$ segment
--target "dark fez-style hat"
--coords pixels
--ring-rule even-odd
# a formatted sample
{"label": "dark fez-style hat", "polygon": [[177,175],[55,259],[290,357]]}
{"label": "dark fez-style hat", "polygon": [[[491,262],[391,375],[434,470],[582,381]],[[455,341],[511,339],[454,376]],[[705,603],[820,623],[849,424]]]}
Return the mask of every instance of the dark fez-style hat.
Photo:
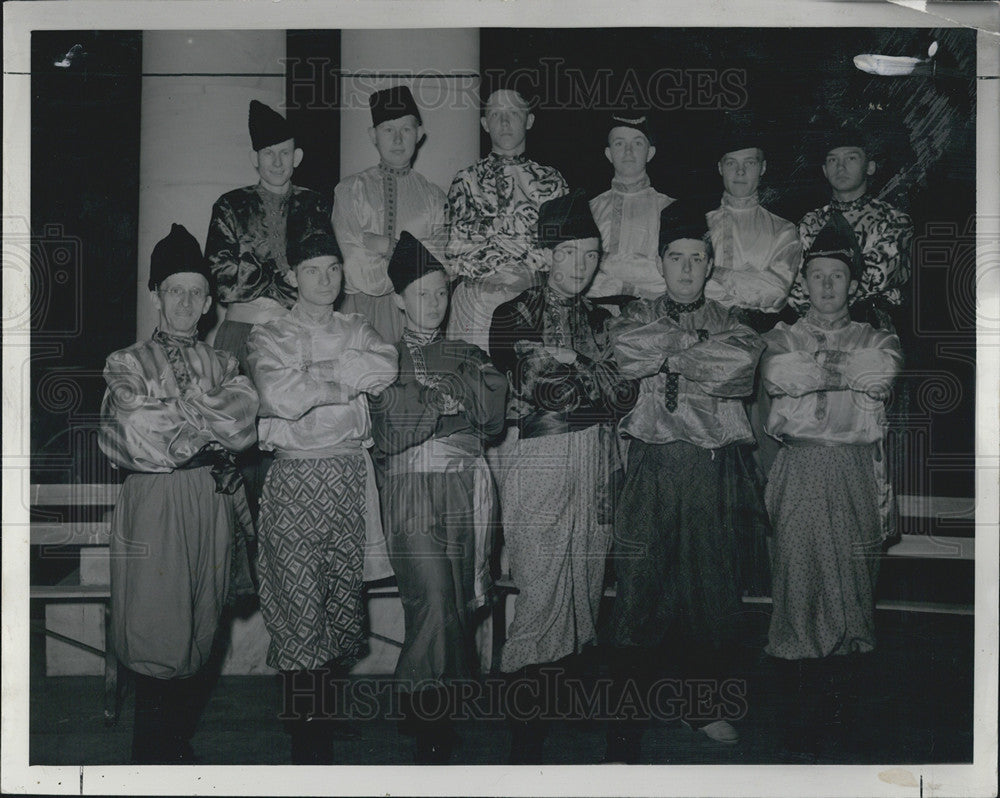
{"label": "dark fez-style hat", "polygon": [[816,155],[818,161],[823,162],[830,151],[840,147],[856,147],[863,150],[869,159],[874,160],[874,140],[870,133],[863,128],[855,124],[848,124],[832,127],[822,136]]}
{"label": "dark fez-style hat", "polygon": [[290,216],[286,229],[286,257],[289,267],[293,268],[303,262],[315,257],[331,255],[342,261],[342,254],[335,237],[330,218],[322,214],[295,214]]}
{"label": "dark fez-style hat", "polygon": [[615,128],[620,127],[626,127],[635,129],[642,133],[650,144],[656,144],[649,124],[647,112],[640,109],[633,109],[625,112],[611,114],[607,122],[607,128],[606,137],[610,135],[611,131]]}
{"label": "dark fez-style hat", "polygon": [[847,219],[840,212],[834,211],[825,225],[818,234],[803,259],[802,271],[805,275],[807,265],[811,260],[822,257],[839,260],[847,265],[852,279],[860,280],[863,270],[863,256],[854,231]]}
{"label": "dark fez-style hat", "polygon": [[151,256],[150,265],[149,290],[154,290],[167,278],[178,273],[193,273],[202,275],[212,286],[212,277],[206,260],[203,256],[199,243],[181,224],[173,223],[169,234],[155,245]]}
{"label": "dark fez-style hat", "polygon": [[418,240],[407,231],[403,231],[394,249],[388,265],[388,275],[397,294],[401,294],[411,283],[434,271],[445,271],[444,265]]}
{"label": "dark fez-style hat", "polygon": [[390,88],[374,92],[369,99],[373,127],[378,127],[381,123],[397,119],[407,115],[413,115],[416,119],[418,124],[422,124],[422,119],[410,89],[406,86],[396,86]]}
{"label": "dark fez-style hat", "polygon": [[601,235],[589,206],[587,199],[581,190],[577,189],[570,193],[547,201],[540,206],[538,218],[538,237],[540,246],[544,248],[553,248],[561,243],[581,239],[596,238],[600,239]]}
{"label": "dark fez-style hat", "polygon": [[677,200],[666,207],[660,214],[659,227],[659,239],[658,252],[661,257],[671,242],[683,239],[704,240],[709,232],[703,203],[686,200]]}
{"label": "dark fez-style hat", "polygon": [[257,151],[295,137],[290,123],[282,116],[266,105],[256,100],[251,100],[249,108],[249,131],[251,139],[252,148]]}

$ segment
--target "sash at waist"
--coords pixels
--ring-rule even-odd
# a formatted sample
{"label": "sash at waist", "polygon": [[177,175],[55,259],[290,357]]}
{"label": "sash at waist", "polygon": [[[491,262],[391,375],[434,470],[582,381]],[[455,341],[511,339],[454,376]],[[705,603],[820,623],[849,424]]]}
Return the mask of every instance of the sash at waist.
{"label": "sash at waist", "polygon": [[527,439],[583,430],[595,425],[611,421],[611,417],[594,410],[573,412],[569,413],[553,411],[536,410],[517,421],[520,431],[520,439]]}
{"label": "sash at waist", "polygon": [[330,457],[350,455],[361,455],[365,452],[360,442],[346,442],[337,445],[311,450],[274,450],[275,458],[279,460],[288,459],[321,459]]}
{"label": "sash at waist", "polygon": [[385,471],[386,475],[397,475],[407,473],[434,473],[465,469],[468,465],[468,460],[481,457],[483,448],[481,440],[475,435],[463,432],[440,438],[433,438],[389,458]]}

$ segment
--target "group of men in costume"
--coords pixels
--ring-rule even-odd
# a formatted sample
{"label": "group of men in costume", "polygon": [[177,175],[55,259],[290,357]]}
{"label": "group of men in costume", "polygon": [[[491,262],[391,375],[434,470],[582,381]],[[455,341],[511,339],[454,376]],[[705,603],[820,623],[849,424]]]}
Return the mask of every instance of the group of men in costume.
{"label": "group of men in costume", "polygon": [[[859,138],[832,139],[823,169],[835,199],[794,226],[760,206],[756,193],[767,162],[756,138],[735,136],[721,148],[722,205],[712,210],[655,191],[645,171],[656,144],[643,114],[612,115],[604,153],[615,171],[610,189],[589,202],[554,170],[524,155],[533,110],[517,91],[496,90],[485,103],[482,124],[493,145],[489,155],[457,174],[447,194],[411,168],[425,131],[410,90],[398,86],[371,95],[371,139],[380,161],[337,185],[333,202],[290,181],[303,155],[285,118],[255,100],[250,107],[251,160],[261,180],[223,195],[214,205],[205,250],[178,224],[153,252],[149,285],[160,323],[152,338],[109,356],[100,448],[128,475],[113,519],[113,643],[121,661],[138,675],[134,762],[190,762],[195,713],[185,688],[200,674],[218,627],[241,533],[255,529],[257,590],[269,635],[268,664],[281,672],[293,763],[333,763],[332,739],[345,734],[343,684],[364,649],[362,583],[395,574],[404,610],[406,633],[396,670],[406,730],[415,737],[416,762],[447,763],[456,737],[452,724],[420,711],[425,701],[454,706],[453,682],[478,676],[474,611],[490,601],[495,534],[500,522],[518,596],[498,666],[516,680],[533,682],[536,705],[512,718],[511,763],[543,762],[546,665],[572,671],[595,642],[609,550],[618,584],[609,629],[616,696],[666,675],[723,680],[733,675],[741,592],[764,544],[763,478],[749,452],[761,434],[830,443],[794,420],[823,409],[860,433],[832,442],[850,448],[851,497],[886,484],[861,473],[885,426],[876,408],[851,422],[851,390],[881,400],[899,364],[896,336],[845,319],[850,298],[866,301],[866,320],[901,302],[907,277],[908,219],[864,192],[875,165]],[[789,643],[809,591],[799,581],[821,555],[792,546],[775,571],[787,601],[776,593],[770,654],[789,659],[871,650],[869,593],[859,589],[848,644],[825,628],[810,647]],[[766,342],[784,355],[819,341],[807,386],[777,357],[765,360],[764,389],[781,400],[758,407],[758,367]],[[634,717],[615,716],[608,733],[608,761],[638,762],[642,727]],[[719,743],[739,739],[730,719],[687,712],[682,719]],[[212,348],[197,339],[197,327],[215,295],[227,311]],[[767,493],[779,535],[803,521],[776,494],[795,479]],[[839,262],[854,289],[831,311],[826,282]],[[787,301],[806,318],[770,333]],[[889,354],[857,357],[853,372],[843,366],[852,347]],[[793,451],[778,461],[784,474],[797,469]],[[865,366],[879,370],[881,383],[866,382]],[[804,272],[804,259],[835,262]]]}

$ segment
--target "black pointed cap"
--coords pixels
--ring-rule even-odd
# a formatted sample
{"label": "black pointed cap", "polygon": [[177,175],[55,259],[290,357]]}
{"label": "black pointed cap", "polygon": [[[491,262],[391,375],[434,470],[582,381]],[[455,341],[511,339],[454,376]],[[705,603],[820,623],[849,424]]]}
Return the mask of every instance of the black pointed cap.
{"label": "black pointed cap", "polygon": [[388,265],[388,275],[396,293],[401,294],[406,287],[415,281],[434,271],[445,271],[444,265],[418,240],[407,231],[403,231],[394,249]]}
{"label": "black pointed cap", "polygon": [[834,211],[825,225],[819,232],[803,259],[802,271],[805,275],[807,265],[811,260],[822,257],[840,260],[848,266],[852,279],[860,280],[863,270],[863,256],[855,233],[849,222],[841,213]]}
{"label": "black pointed cap", "polygon": [[194,273],[204,276],[211,287],[212,281],[211,273],[197,240],[181,224],[173,223],[169,234],[155,245],[151,256],[148,286],[150,290],[154,290],[167,278],[178,273]]}
{"label": "black pointed cap", "polygon": [[256,100],[251,100],[249,108],[249,118],[248,122],[252,148],[257,151],[295,137],[290,123],[282,116],[268,106]]}

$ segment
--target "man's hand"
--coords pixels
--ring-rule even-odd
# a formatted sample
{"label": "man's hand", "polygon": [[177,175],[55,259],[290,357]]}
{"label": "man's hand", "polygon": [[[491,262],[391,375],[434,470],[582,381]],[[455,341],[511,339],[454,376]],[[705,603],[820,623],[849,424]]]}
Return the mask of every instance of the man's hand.
{"label": "man's hand", "polygon": [[577,361],[577,354],[574,350],[564,347],[546,346],[545,349],[555,360],[562,364],[571,364]]}

